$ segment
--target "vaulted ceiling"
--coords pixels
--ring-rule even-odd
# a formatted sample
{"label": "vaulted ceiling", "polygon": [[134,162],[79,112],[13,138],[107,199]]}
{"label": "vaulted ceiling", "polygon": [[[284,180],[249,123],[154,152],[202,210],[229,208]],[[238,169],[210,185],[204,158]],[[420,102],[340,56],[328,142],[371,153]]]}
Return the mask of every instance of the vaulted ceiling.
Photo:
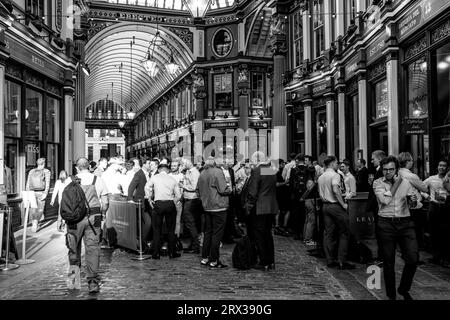
{"label": "vaulted ceiling", "polygon": [[[119,22],[105,29],[90,40],[86,46],[86,60],[91,72],[90,76],[86,77],[85,86],[85,105],[87,106],[99,100],[107,97],[127,108],[131,107],[137,112],[146,106],[173,81],[192,64],[193,58],[190,49],[172,32],[162,27],[158,28],[161,37],[166,41],[166,45],[156,46],[153,55],[160,69],[155,78],[150,77],[141,63],[146,57],[150,41],[154,38],[157,31],[156,25]],[[174,75],[170,75],[165,69],[165,65],[169,60],[172,51],[174,60],[181,67]]]}

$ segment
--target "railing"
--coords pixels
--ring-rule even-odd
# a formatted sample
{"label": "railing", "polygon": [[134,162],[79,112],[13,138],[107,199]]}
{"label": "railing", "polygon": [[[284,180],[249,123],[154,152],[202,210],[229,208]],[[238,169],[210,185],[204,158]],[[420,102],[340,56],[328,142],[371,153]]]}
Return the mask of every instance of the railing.
{"label": "railing", "polygon": [[88,120],[129,120],[129,118],[126,113],[94,113],[89,112],[85,113],[85,119]]}

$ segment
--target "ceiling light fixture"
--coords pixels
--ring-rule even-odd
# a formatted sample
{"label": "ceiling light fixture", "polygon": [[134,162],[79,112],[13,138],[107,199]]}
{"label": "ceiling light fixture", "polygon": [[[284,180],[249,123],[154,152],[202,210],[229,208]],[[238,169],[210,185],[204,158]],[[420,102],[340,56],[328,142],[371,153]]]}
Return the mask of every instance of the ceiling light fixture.
{"label": "ceiling light fixture", "polygon": [[190,12],[193,17],[196,18],[204,18],[206,14],[206,13],[210,7],[212,0],[183,0],[184,5],[185,5]]}

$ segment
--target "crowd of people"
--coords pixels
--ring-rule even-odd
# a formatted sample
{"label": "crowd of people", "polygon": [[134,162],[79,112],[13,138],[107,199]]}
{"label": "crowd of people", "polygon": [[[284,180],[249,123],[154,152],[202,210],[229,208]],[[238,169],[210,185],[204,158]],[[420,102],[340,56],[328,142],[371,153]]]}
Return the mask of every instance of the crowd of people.
{"label": "crowd of people", "polygon": [[[409,292],[419,260],[419,247],[423,246],[425,233],[430,234],[433,257],[430,262],[448,266],[450,259],[450,223],[449,212],[450,174],[447,161],[439,161],[436,174],[423,181],[412,171],[414,161],[410,153],[404,152],[395,157],[378,150],[372,153],[371,160],[374,170],[367,169],[365,159],[357,159],[355,172],[349,160],[340,161],[334,156],[327,156],[321,164],[304,154],[291,154],[289,162],[271,160],[258,151],[249,159],[235,163],[227,159],[209,157],[196,162],[183,158],[133,158],[126,161],[123,157],[101,158],[96,164],[83,157],[76,162],[77,175],[69,177],[63,170],[56,184],[51,202],[53,204],[75,177],[79,180],[93,214],[75,225],[67,225],[66,242],[69,252],[69,287],[76,288],[80,286],[80,255],[81,237],[85,241],[87,274],[90,292],[99,292],[98,268],[100,248],[112,248],[115,244],[111,232],[111,222],[108,218],[108,208],[111,201],[128,201],[143,204],[141,247],[155,260],[166,254],[172,260],[182,255],[176,243],[183,234],[190,244],[182,249],[183,253],[198,255],[199,263],[212,269],[219,269],[227,267],[220,255],[220,247],[225,243],[234,243],[247,233],[257,257],[254,268],[267,271],[275,268],[275,248],[272,234],[291,237],[304,243],[311,255],[325,257],[328,268],[352,269],[356,266],[349,262],[349,249],[355,240],[350,231],[348,206],[352,198],[362,194],[367,196],[365,211],[374,217],[376,238],[372,239],[358,239],[367,250],[359,255],[360,262],[383,267],[387,297],[395,300],[397,292],[407,299],[411,299]],[[405,264],[400,284],[396,292],[394,267],[397,244],[400,248]],[[30,182],[37,185],[36,194],[40,200],[47,187],[44,183]],[[58,229],[63,230],[64,222],[59,216]],[[43,165],[41,158],[38,162],[38,170]],[[32,221],[40,219],[37,212]]]}

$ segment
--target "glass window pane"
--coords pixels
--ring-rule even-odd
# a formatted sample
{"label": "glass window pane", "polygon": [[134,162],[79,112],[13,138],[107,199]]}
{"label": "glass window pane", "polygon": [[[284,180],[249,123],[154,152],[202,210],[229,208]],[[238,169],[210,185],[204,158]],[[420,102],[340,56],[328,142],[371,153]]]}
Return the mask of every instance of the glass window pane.
{"label": "glass window pane", "polygon": [[408,67],[408,108],[409,118],[428,118],[428,105],[427,92],[428,88],[427,83],[427,62],[425,61],[425,57],[424,57],[412,63]]}
{"label": "glass window pane", "polygon": [[388,114],[388,98],[387,80],[382,81],[375,84],[375,97],[376,115],[376,119],[383,118],[381,117],[386,117]]}
{"label": "glass window pane", "polygon": [[47,99],[46,122],[47,137],[47,141],[55,142],[59,142],[59,119],[60,105],[60,101],[54,98],[48,97]]}
{"label": "glass window pane", "polygon": [[59,175],[58,158],[58,150],[59,146],[55,144],[47,144],[47,168],[50,170],[51,174],[51,182],[54,183],[57,178],[57,175]]}
{"label": "glass window pane", "polygon": [[26,138],[36,140],[42,140],[42,94],[30,89],[26,89],[26,109],[25,113],[26,131]]}
{"label": "glass window pane", "polygon": [[36,166],[36,163],[37,159],[41,157],[41,147],[39,143],[27,141],[25,145],[26,163],[27,172]]}
{"label": "glass window pane", "polygon": [[443,47],[438,49],[436,53],[436,73],[437,77],[435,82],[437,85],[436,92],[436,96],[437,104],[434,105],[433,110],[433,126],[439,126],[446,125],[450,124],[450,55],[450,43]]}
{"label": "glass window pane", "polygon": [[4,119],[5,123],[4,127],[5,131],[5,136],[18,137],[20,136],[20,125],[21,121],[20,117],[21,101],[21,86],[10,81],[6,81],[5,91],[5,108]]}
{"label": "glass window pane", "polygon": [[257,116],[261,114],[261,112],[264,116],[264,87],[263,74],[259,73],[252,73],[251,81],[252,109],[250,116]]}
{"label": "glass window pane", "polygon": [[4,142],[5,146],[4,163],[4,179],[3,184],[4,182],[6,188],[7,194],[11,194],[18,193],[17,188],[17,175],[18,167],[19,145],[19,140],[13,139],[5,138]]}

